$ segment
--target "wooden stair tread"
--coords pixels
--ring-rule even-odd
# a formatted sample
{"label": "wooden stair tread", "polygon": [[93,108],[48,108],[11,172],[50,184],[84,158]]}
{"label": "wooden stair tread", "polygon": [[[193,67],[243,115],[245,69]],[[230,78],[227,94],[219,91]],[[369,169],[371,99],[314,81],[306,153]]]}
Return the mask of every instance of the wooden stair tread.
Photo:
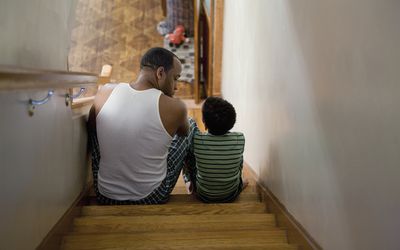
{"label": "wooden stair tread", "polygon": [[175,203],[169,203],[161,205],[149,205],[145,206],[135,205],[107,206],[84,206],[82,209],[82,216],[94,216],[115,215],[122,216],[145,215],[184,215],[207,214],[237,214],[250,213],[257,214],[266,212],[266,208],[265,204],[252,202],[245,203],[236,203],[214,204],[197,203],[184,205]]}
{"label": "wooden stair tread", "polygon": [[64,249],[102,249],[110,247],[135,247],[135,249],[144,245],[149,249],[164,247],[164,249],[184,247],[191,248],[199,246],[212,248],[215,246],[225,246],[229,245],[234,249],[236,245],[247,246],[265,246],[265,244],[278,243],[287,246],[286,232],[282,230],[248,230],[244,231],[229,231],[214,233],[216,232],[197,232],[193,233],[181,232],[171,232],[161,233],[157,232],[126,234],[128,233],[107,234],[66,235],[63,240]]}
{"label": "wooden stair tread", "polygon": [[[191,195],[183,194],[172,194],[170,197],[168,204],[175,203],[203,203],[202,201],[198,200],[195,196]],[[233,202],[232,203],[252,202],[260,202],[260,198],[258,194],[256,193],[241,193],[237,199]]]}
{"label": "wooden stair tread", "polygon": [[164,215],[140,216],[89,216],[79,217],[74,219],[74,225],[92,224],[105,223],[116,224],[121,223],[158,223],[156,224],[169,223],[177,224],[186,223],[191,223],[191,224],[199,222],[199,223],[212,222],[225,222],[232,221],[244,223],[254,221],[275,222],[275,218],[273,214],[263,213],[265,214],[238,214],[204,215],[178,215],[162,216]]}
{"label": "wooden stair tread", "polygon": [[[178,203],[186,203],[184,204],[193,203],[203,203],[202,201],[198,200],[195,196],[186,194],[171,194],[170,198],[167,204]],[[233,202],[232,203],[254,202],[260,202],[260,198],[258,194],[253,192],[247,192],[249,193],[244,192],[246,193],[241,193],[239,197]],[[95,194],[92,194],[87,197],[81,202],[84,205],[98,205]]]}
{"label": "wooden stair tread", "polygon": [[231,222],[224,222],[223,224],[220,222],[210,222],[205,224],[188,224],[190,223],[176,225],[178,224],[145,224],[147,223],[127,224],[122,223],[120,224],[106,224],[84,225],[78,225],[74,226],[72,232],[75,233],[85,234],[98,233],[126,233],[149,232],[176,232],[180,231],[191,232],[204,232],[202,231],[211,232],[225,231],[228,229],[234,231],[261,230],[269,230],[277,228],[272,225],[268,224],[264,222],[251,222],[243,224]]}
{"label": "wooden stair tread", "polygon": [[203,232],[205,231],[195,232],[178,231],[170,232],[146,232],[124,233],[108,233],[106,234],[98,233],[78,234],[73,232],[68,234],[63,238],[66,240],[74,240],[78,241],[82,239],[88,239],[90,238],[95,239],[103,237],[107,237],[114,238],[123,239],[127,237],[131,239],[142,240],[174,240],[195,239],[199,240],[206,239],[234,238],[240,237],[241,238],[264,238],[266,237],[280,239],[286,241],[286,234],[285,230],[280,229],[276,228],[269,228],[271,229],[254,230],[240,231],[234,230]]}
{"label": "wooden stair tread", "polygon": [[243,214],[241,215],[194,215],[150,216],[94,216],[96,217],[87,216],[75,219],[73,225],[73,232],[88,233],[122,233],[127,232],[131,233],[136,232],[154,232],[179,231],[184,230],[188,232],[199,231],[253,230],[251,229],[269,230],[276,227],[275,218],[273,214]]}
{"label": "wooden stair tread", "polygon": [[[175,194],[187,194],[186,187],[182,186],[175,186],[175,187],[171,193],[172,195]],[[244,193],[257,193],[257,189],[255,184],[250,184],[241,192]]]}
{"label": "wooden stair tread", "polygon": [[[235,242],[208,242],[208,244],[200,244],[189,242],[188,245],[176,244],[172,244],[168,245],[164,244],[141,244],[135,243],[131,245],[127,246],[119,247],[114,246],[110,247],[96,246],[85,249],[108,250],[150,250],[159,249],[166,250],[164,249],[184,250],[188,249],[199,250],[233,250],[231,249],[240,250],[299,250],[298,246],[290,244],[280,243],[270,243],[248,242],[244,244],[238,244]],[[65,250],[75,250],[80,249],[84,250],[84,248],[78,244],[65,243],[60,249]]]}

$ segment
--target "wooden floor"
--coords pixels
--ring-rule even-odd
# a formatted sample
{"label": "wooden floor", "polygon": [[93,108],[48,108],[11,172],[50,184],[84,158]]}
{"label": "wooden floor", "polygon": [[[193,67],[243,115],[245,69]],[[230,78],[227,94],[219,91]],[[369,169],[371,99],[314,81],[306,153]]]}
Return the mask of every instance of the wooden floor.
{"label": "wooden floor", "polygon": [[[68,60],[69,70],[73,71],[99,73],[104,64],[109,64],[113,65],[113,69],[111,79],[114,82],[130,82],[135,80],[139,71],[139,65],[142,55],[151,47],[163,47],[163,37],[157,32],[156,28],[157,24],[165,18],[162,14],[161,0],[78,0],[76,10],[71,36],[71,47],[69,53]],[[193,88],[191,84],[183,82],[179,82],[175,97],[188,99],[193,98]]]}
{"label": "wooden floor", "polygon": [[150,48],[155,46],[162,47],[163,43],[163,37],[159,35],[156,29],[157,23],[164,19],[162,12],[161,5],[159,0],[132,0],[128,1],[120,0],[78,0],[76,10],[74,23],[72,28],[71,39],[71,46],[69,54],[69,69],[75,71],[100,72],[102,65],[107,64],[113,65],[112,79],[115,79],[120,82],[129,82],[135,79],[139,70],[139,65],[140,59],[144,52]]}

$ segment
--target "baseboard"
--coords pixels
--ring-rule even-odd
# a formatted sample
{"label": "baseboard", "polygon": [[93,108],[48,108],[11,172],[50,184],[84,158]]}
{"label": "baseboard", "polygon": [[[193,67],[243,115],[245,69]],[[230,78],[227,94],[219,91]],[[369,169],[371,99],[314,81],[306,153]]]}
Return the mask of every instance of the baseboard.
{"label": "baseboard", "polygon": [[288,243],[298,245],[300,250],[322,250],[322,248],[312,237],[298,221],[290,214],[286,208],[272,192],[265,186],[260,182],[259,177],[247,163],[245,163],[246,168],[247,168],[249,173],[257,182],[257,191],[261,197],[261,198],[266,204],[268,212],[275,214],[278,228],[279,227],[285,228],[287,231]]}
{"label": "baseboard", "polygon": [[83,198],[87,196],[88,191],[88,184],[82,191],[75,200],[70,207],[53,227],[39,245],[36,249],[39,250],[55,250],[60,248],[62,241],[62,237],[68,232],[72,229],[72,223],[74,218],[80,216],[82,206],[81,202]]}

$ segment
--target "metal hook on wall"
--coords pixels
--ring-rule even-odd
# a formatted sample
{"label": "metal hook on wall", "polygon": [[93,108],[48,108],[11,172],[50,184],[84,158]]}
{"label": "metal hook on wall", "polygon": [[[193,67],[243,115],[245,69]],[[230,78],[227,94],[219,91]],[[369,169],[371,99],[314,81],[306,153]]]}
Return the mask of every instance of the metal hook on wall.
{"label": "metal hook on wall", "polygon": [[54,94],[54,90],[49,90],[47,96],[44,98],[40,100],[35,100],[29,99],[28,112],[30,116],[33,116],[36,106],[39,106],[44,104],[47,103]]}
{"label": "metal hook on wall", "polygon": [[65,96],[65,101],[67,107],[74,99],[75,99],[79,97],[85,93],[86,92],[86,88],[80,88],[79,92],[77,94],[73,95],[70,95],[68,92]]}

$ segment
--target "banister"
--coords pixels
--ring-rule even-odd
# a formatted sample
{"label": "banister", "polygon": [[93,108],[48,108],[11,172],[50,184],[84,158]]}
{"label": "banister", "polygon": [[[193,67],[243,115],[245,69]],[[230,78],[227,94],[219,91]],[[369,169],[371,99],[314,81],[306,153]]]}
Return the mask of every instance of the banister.
{"label": "banister", "polygon": [[97,86],[98,76],[99,75],[90,73],[76,72],[60,71],[52,70],[32,69],[12,66],[0,65],[0,91],[5,91],[27,89],[48,89],[65,88],[82,87]]}

